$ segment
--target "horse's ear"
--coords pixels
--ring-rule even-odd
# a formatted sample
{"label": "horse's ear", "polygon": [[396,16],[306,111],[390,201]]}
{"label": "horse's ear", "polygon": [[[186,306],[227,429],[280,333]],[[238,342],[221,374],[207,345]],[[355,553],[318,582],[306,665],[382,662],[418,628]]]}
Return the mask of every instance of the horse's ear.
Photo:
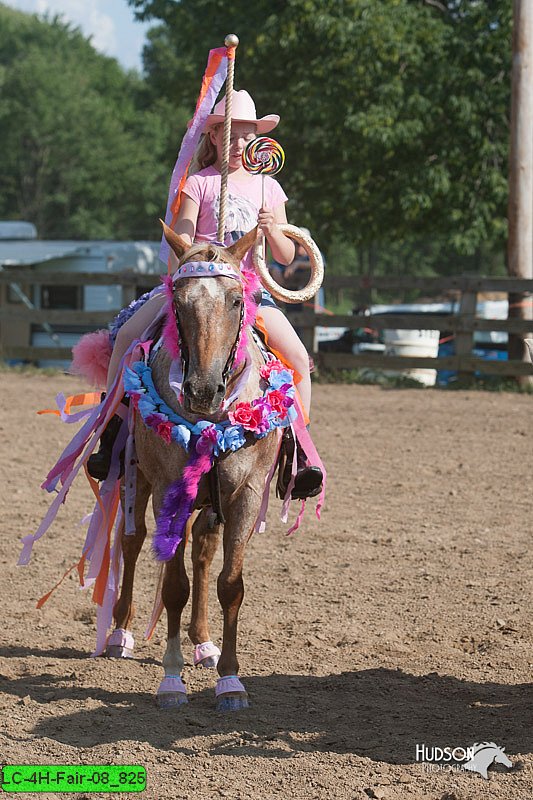
{"label": "horse's ear", "polygon": [[163,228],[165,238],[170,247],[179,259],[190,249],[190,246],[177,234],[168,226],[166,225],[164,221],[160,219],[161,224]]}
{"label": "horse's ear", "polygon": [[256,243],[258,226],[256,226],[230,246],[226,248],[226,252],[230,254],[239,264],[247,252]]}

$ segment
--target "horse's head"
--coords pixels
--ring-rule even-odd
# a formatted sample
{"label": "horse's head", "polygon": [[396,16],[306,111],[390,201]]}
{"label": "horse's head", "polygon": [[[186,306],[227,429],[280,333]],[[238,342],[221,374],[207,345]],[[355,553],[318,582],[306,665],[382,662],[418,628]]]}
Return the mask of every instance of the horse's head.
{"label": "horse's head", "polygon": [[512,763],[505,752],[505,748],[499,746],[493,742],[483,742],[479,744],[475,743],[471,749],[473,750],[473,756],[468,762],[463,765],[463,769],[478,773],[488,780],[488,769],[493,762],[502,764],[509,768],[512,768]]}
{"label": "horse's head", "polygon": [[[219,411],[226,391],[226,384],[230,371],[244,318],[245,302],[243,280],[217,273],[217,277],[181,277],[173,282],[172,302],[179,334],[181,353],[184,364],[183,387],[184,406],[188,411],[205,416],[212,415]],[[209,262],[215,266],[227,264],[233,269],[227,271],[241,276],[240,267],[241,260],[256,240],[256,227],[228,248],[220,247],[212,244],[189,246],[168,227],[164,226],[165,238],[178,259],[179,267],[198,262]],[[219,272],[224,272],[223,265]]]}

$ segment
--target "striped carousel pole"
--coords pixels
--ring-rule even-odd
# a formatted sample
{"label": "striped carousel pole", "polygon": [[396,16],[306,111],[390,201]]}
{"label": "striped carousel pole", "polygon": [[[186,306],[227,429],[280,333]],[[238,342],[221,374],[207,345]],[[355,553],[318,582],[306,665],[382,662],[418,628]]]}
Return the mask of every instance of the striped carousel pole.
{"label": "striped carousel pole", "polygon": [[225,106],[225,114],[223,136],[223,149],[221,167],[221,182],[219,214],[217,237],[220,243],[224,243],[225,235],[226,209],[227,205],[229,158],[231,126],[232,99],[234,80],[235,52],[239,42],[238,37],[234,34],[230,34],[226,36],[224,43],[227,49],[227,56],[228,62],[226,83]]}

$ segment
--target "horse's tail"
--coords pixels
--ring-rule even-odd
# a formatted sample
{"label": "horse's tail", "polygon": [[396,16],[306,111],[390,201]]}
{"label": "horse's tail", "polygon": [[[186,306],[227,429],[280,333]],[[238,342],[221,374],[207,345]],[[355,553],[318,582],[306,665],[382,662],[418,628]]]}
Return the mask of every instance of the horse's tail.
{"label": "horse's tail", "polygon": [[96,387],[105,388],[107,381],[107,373],[112,351],[112,347],[108,330],[99,330],[92,333],[85,334],[74,347],[72,352],[73,358],[69,371],[71,374],[83,376],[88,382]]}

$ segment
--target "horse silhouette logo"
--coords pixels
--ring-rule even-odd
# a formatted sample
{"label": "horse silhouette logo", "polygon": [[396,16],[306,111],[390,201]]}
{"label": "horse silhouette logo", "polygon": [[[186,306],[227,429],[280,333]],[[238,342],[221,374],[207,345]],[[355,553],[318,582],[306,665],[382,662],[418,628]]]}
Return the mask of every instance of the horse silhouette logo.
{"label": "horse silhouette logo", "polygon": [[512,768],[512,762],[504,752],[505,748],[500,747],[493,742],[484,742],[480,743],[476,743],[472,746],[473,754],[472,758],[462,766],[463,769],[478,773],[488,780],[488,775],[487,770],[493,762],[499,763],[509,768]]}

